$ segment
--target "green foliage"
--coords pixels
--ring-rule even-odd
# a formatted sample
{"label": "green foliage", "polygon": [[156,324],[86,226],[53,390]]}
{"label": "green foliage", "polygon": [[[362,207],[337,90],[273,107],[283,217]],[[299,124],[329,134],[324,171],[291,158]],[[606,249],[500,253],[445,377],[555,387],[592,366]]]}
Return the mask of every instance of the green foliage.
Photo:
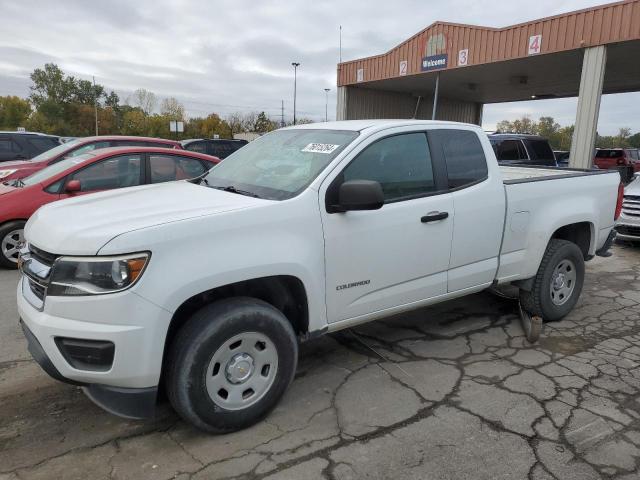
{"label": "green foliage", "polygon": [[31,106],[28,100],[20,98],[16,96],[0,96],[0,129],[14,130],[18,127],[24,127],[31,112]]}

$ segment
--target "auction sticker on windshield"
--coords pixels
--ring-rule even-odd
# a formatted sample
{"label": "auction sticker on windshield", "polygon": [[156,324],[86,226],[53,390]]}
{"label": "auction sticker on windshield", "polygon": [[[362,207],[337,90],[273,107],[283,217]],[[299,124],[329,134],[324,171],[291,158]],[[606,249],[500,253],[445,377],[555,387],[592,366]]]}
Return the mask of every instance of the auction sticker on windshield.
{"label": "auction sticker on windshield", "polygon": [[303,152],[320,153],[329,154],[336,150],[340,145],[331,144],[315,143],[311,143],[301,150]]}

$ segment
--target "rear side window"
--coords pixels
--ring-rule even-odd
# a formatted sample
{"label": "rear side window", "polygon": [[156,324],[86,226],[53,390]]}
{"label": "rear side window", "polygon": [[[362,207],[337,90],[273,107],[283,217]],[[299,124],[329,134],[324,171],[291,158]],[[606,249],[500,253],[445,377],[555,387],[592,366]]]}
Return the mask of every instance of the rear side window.
{"label": "rear side window", "polygon": [[493,146],[496,156],[499,161],[504,160],[518,160],[527,159],[526,153],[520,140],[502,140],[494,143]]}
{"label": "rear side window", "polygon": [[209,148],[208,154],[215,156],[221,159],[225,158],[243,146],[245,144],[238,142],[216,141],[214,142],[210,142],[208,146]]}
{"label": "rear side window", "polygon": [[60,144],[59,142],[52,138],[44,137],[33,137],[26,140],[39,152],[43,152],[48,150]]}
{"label": "rear side window", "polygon": [[205,154],[207,153],[207,146],[205,142],[194,142],[183,145],[186,150],[192,151]]}
{"label": "rear side window", "polygon": [[601,149],[603,150],[597,150],[596,155],[597,158],[619,158],[623,157],[623,151],[621,150]]}
{"label": "rear side window", "polygon": [[549,145],[547,141],[541,140],[529,140],[528,143],[530,147],[533,151],[536,159],[555,159],[553,152]]}
{"label": "rear side window", "polygon": [[447,169],[448,183],[448,187],[451,189],[464,187],[485,180],[488,176],[487,163],[482,145],[476,133],[472,131],[462,130],[441,130],[440,129],[430,131],[429,135],[441,146]]}
{"label": "rear side window", "polygon": [[0,137],[0,152],[6,153],[13,152],[19,152],[20,150],[19,146],[9,137]]}

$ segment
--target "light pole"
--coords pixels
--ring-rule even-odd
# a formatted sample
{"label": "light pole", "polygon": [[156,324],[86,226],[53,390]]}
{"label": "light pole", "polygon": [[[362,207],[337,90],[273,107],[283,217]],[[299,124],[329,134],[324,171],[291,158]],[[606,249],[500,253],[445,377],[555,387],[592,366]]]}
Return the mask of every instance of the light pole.
{"label": "light pole", "polygon": [[325,122],[329,121],[328,120],[328,93],[330,90],[329,88],[325,88],[324,90],[326,94],[325,111]]}
{"label": "light pole", "polygon": [[294,92],[293,113],[293,124],[296,125],[296,97],[297,91],[296,93],[297,85],[297,67],[301,64],[297,62],[292,62],[292,66],[294,67]]}

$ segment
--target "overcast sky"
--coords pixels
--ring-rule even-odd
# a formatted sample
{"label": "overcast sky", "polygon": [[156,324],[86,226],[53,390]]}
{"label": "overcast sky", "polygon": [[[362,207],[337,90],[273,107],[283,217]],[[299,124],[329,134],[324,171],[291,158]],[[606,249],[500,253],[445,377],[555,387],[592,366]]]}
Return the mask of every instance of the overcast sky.
{"label": "overcast sky", "polygon": [[[343,59],[347,60],[385,52],[437,20],[499,27],[604,3],[588,0],[513,0],[508,2],[479,0],[384,0],[348,1],[266,0],[261,1],[113,0],[96,2],[80,0],[35,1],[0,0],[2,27],[0,31],[0,95],[29,95],[29,73],[47,62],[55,62],[68,74],[89,79],[95,74],[96,81],[118,92],[124,100],[134,90],[141,87],[155,92],[159,97],[174,96],[184,103],[190,116],[201,116],[214,112],[224,115],[234,111],[265,111],[274,119],[279,118],[281,98],[285,105],[285,117],[290,118],[292,110],[293,72],[291,61],[299,62],[297,109],[299,117],[324,120],[325,88],[329,88],[329,118],[335,118],[336,68],[338,57],[339,24],[343,26]],[[535,119],[542,115],[551,115],[563,125],[574,123],[576,99],[563,99],[484,106],[484,128],[491,129],[500,119],[513,119],[527,113]],[[640,131],[640,94],[603,96],[599,128],[602,134],[612,134],[624,126]]]}

